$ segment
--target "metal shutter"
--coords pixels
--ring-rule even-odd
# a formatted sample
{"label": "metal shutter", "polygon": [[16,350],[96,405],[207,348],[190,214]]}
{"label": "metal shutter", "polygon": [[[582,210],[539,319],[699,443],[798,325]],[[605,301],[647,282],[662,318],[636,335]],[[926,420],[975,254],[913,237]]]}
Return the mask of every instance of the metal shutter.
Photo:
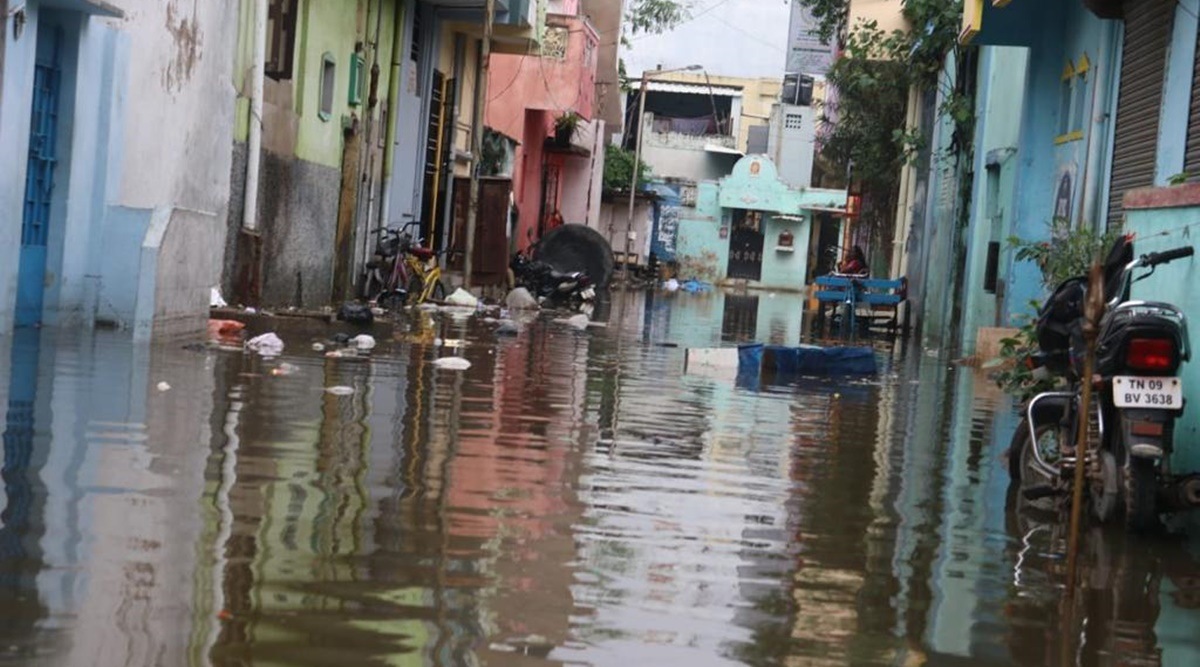
{"label": "metal shutter", "polygon": [[[1200,58],[1195,63],[1193,69],[1193,73],[1189,120],[1187,133],[1184,171],[1191,175],[1200,174]],[[1200,34],[1198,35],[1196,54],[1200,54]]]}
{"label": "metal shutter", "polygon": [[1167,52],[1176,4],[1171,0],[1127,0],[1124,5],[1125,27],[1111,177],[1108,226],[1112,227],[1121,224],[1123,217],[1123,197],[1129,190],[1153,185],[1160,111],[1164,82]]}

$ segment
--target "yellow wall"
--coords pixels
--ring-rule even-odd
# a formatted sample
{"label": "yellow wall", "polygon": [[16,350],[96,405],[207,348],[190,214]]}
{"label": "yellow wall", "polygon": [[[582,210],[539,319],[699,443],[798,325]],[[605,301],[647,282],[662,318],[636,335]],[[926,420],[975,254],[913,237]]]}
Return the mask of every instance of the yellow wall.
{"label": "yellow wall", "polygon": [[907,31],[909,27],[907,22],[902,13],[903,0],[850,0],[849,25],[851,29],[862,20],[875,21],[878,25],[879,29],[887,33],[897,30]]}

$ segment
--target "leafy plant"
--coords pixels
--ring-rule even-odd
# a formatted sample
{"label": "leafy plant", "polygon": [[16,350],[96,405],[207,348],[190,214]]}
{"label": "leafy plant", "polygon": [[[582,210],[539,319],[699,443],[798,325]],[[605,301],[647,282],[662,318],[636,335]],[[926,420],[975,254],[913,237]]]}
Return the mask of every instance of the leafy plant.
{"label": "leafy plant", "polygon": [[1063,218],[1054,218],[1050,225],[1050,241],[1033,242],[1014,237],[1009,238],[1008,243],[1016,252],[1015,257],[1017,261],[1029,261],[1037,265],[1041,271],[1043,284],[1049,291],[1068,279],[1086,274],[1093,261],[1103,257],[1119,236],[1121,231],[1113,229],[1099,233],[1089,228],[1073,228],[1069,221]]}
{"label": "leafy plant", "polygon": [[[606,146],[603,182],[604,189],[610,191],[627,191],[632,179],[635,156],[634,152],[615,145]],[[639,162],[637,190],[643,190],[647,187],[652,170],[643,162]]]}
{"label": "leafy plant", "polygon": [[554,125],[556,132],[562,132],[569,133],[568,136],[572,135],[582,120],[582,118],[576,111],[566,111],[556,118]]}
{"label": "leafy plant", "polygon": [[627,4],[622,28],[621,43],[628,48],[630,37],[641,34],[658,34],[675,27],[689,18],[690,0],[630,0]]}
{"label": "leafy plant", "polygon": [[[1015,260],[1034,262],[1041,271],[1043,285],[1048,292],[1072,277],[1086,275],[1092,263],[1104,255],[1120,235],[1119,229],[1097,232],[1089,228],[1073,228],[1065,218],[1056,218],[1050,223],[1051,241],[1033,242],[1014,237],[1009,238],[1009,246],[1016,250]],[[1031,317],[1018,331],[1016,335],[1001,340],[1000,356],[996,363],[1000,369],[992,375],[998,385],[1005,391],[1023,401],[1040,392],[1053,388],[1057,380],[1040,376],[1029,369],[1027,361],[1038,349],[1036,334],[1036,321]],[[1041,303],[1035,300],[1029,303],[1030,311],[1036,313],[1041,309]]]}

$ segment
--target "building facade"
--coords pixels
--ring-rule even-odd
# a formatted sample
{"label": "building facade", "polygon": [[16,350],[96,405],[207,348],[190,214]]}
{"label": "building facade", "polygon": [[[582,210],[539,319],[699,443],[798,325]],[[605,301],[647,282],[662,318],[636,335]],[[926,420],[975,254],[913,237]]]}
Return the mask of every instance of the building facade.
{"label": "building facade", "polygon": [[0,79],[0,154],[12,157],[0,167],[0,247],[6,255],[0,263],[0,336],[18,325],[92,326],[98,323],[131,329],[138,340],[202,330],[212,287],[218,283],[228,204],[230,157],[226,138],[233,131],[234,113],[229,91],[236,32],[236,2],[228,0],[191,5],[172,0],[148,5],[124,0],[64,2],[30,0],[9,4],[0,21],[4,34]]}

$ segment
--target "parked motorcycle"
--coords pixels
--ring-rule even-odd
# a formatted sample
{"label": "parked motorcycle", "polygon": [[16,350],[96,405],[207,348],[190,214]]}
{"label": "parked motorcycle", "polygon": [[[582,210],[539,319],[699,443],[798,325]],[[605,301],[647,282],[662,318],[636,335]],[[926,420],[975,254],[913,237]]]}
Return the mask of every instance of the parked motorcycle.
{"label": "parked motorcycle", "polygon": [[516,286],[525,287],[542,304],[578,306],[593,301],[596,295],[594,286],[588,275],[582,271],[568,272],[561,272],[548,263],[533,258],[536,248],[536,242],[524,252],[519,251],[514,254],[509,265]]}
{"label": "parked motorcycle", "polygon": [[[1200,473],[1180,474],[1171,470],[1174,425],[1185,406],[1179,369],[1190,357],[1185,313],[1170,303],[1130,300],[1130,283],[1146,278],[1160,266],[1193,255],[1193,247],[1182,247],[1160,253],[1148,253],[1135,259],[1131,236],[1117,240],[1103,265],[1105,308],[1098,331],[1091,406],[1086,428],[1085,495],[1093,516],[1101,522],[1109,521],[1123,508],[1126,526],[1135,532],[1159,527],[1161,514],[1200,507]],[[1010,452],[1010,474],[1019,491],[1018,503],[1058,502],[1068,497],[1077,461],[1076,451],[1085,353],[1083,306],[1087,289],[1086,278],[1073,278],[1060,285],[1039,313],[1037,328],[1039,351],[1028,363],[1033,372],[1067,379],[1067,390],[1040,393],[1027,403]]]}

